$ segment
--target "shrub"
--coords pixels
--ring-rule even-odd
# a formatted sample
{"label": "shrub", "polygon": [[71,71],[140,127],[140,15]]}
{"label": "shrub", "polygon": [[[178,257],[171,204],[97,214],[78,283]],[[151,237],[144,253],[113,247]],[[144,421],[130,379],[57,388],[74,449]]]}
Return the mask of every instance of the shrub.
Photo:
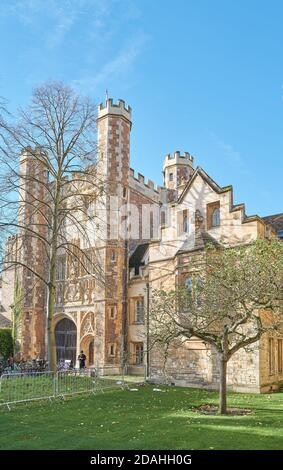
{"label": "shrub", "polygon": [[9,356],[13,355],[13,345],[12,330],[8,328],[2,328],[4,329],[0,329],[0,358],[1,356],[5,359],[9,359]]}

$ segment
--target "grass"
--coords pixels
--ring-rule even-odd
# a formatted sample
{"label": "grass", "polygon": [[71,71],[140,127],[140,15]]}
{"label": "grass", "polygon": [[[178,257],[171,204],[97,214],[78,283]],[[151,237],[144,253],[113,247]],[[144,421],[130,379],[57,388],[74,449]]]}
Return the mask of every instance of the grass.
{"label": "grass", "polygon": [[138,392],[116,390],[94,396],[79,396],[62,401],[58,400],[52,403],[45,401],[14,406],[11,412],[0,408],[0,449],[136,449],[279,449],[283,449],[283,394],[262,395],[229,393],[229,406],[253,409],[253,414],[242,416],[215,416],[198,414],[193,409],[203,403],[217,404],[217,393],[194,389],[176,388],[162,389],[164,392],[154,392],[151,386],[139,387]]}

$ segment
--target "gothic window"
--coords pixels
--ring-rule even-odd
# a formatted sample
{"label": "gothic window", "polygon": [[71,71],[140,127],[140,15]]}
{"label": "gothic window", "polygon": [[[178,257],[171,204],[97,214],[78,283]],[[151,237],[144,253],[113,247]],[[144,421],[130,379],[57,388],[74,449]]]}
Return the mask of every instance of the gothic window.
{"label": "gothic window", "polygon": [[66,269],[65,257],[60,257],[57,259],[56,266],[56,280],[63,280],[65,279]]}
{"label": "gothic window", "polygon": [[135,365],[141,365],[143,364],[143,360],[144,348],[143,343],[135,343],[134,348],[134,359]]}
{"label": "gothic window", "polygon": [[144,298],[140,298],[135,301],[135,322],[138,323],[143,323],[144,321]]}
{"label": "gothic window", "polygon": [[193,288],[193,281],[192,277],[189,277],[185,279],[185,285],[191,295]]}
{"label": "gothic window", "polygon": [[169,181],[173,181],[174,177],[174,174],[173,173],[169,173]]}
{"label": "gothic window", "polygon": [[216,227],[220,226],[220,208],[216,208],[213,210],[212,217],[212,227]]}
{"label": "gothic window", "polygon": [[150,239],[153,239],[154,238],[153,234],[154,236],[153,229],[154,228],[153,225],[154,221],[153,220],[153,214],[151,210],[150,215]]}
{"label": "gothic window", "polygon": [[274,338],[269,338],[268,343],[268,355],[269,369],[269,373],[270,375],[274,374]]}
{"label": "gothic window", "polygon": [[115,261],[116,259],[116,252],[117,251],[113,250],[111,252],[111,261]]}
{"label": "gothic window", "polygon": [[186,233],[188,232],[188,212],[189,211],[185,210],[183,212],[183,232]]}
{"label": "gothic window", "polygon": [[116,315],[116,306],[110,306],[109,311],[109,315],[111,319],[114,319]]}
{"label": "gothic window", "polygon": [[57,283],[56,288],[56,305],[59,306],[63,304],[64,302],[64,285],[61,283]]}
{"label": "gothic window", "polygon": [[116,347],[115,349],[115,344],[113,343],[109,345],[109,356],[114,357],[115,355],[115,351]]}
{"label": "gothic window", "polygon": [[181,235],[189,232],[189,212],[187,209],[183,209],[185,210],[179,211],[177,213],[178,231],[178,235]]}
{"label": "gothic window", "polygon": [[208,230],[212,228],[220,226],[220,201],[214,201],[216,202],[208,203],[207,206],[207,228]]}

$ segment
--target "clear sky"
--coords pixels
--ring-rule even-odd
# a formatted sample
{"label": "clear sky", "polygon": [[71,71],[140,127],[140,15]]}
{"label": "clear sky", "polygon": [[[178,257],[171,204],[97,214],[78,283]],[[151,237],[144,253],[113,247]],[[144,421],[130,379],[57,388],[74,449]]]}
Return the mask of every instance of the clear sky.
{"label": "clear sky", "polygon": [[58,79],[70,83],[99,102],[105,98],[105,88],[114,99],[122,98],[133,107],[133,123],[131,153],[131,166],[156,182],[162,184],[162,163],[164,155],[175,150],[188,151],[195,157],[196,165],[200,165],[221,185],[234,184],[235,203],[245,202],[247,213],[263,215],[283,212],[283,50],[283,0],[19,0],[0,0],[0,94],[8,99],[12,109],[27,103],[33,87],[49,79]]}

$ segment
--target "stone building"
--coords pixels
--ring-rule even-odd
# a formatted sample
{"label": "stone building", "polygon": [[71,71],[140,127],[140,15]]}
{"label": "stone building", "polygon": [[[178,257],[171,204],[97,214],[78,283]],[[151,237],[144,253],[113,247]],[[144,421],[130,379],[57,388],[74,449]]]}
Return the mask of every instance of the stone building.
{"label": "stone building", "polygon": [[[263,217],[246,215],[244,204],[234,204],[232,186],[220,187],[202,168],[194,166],[194,159],[187,151],[182,155],[178,151],[165,157],[163,167],[164,185],[156,187],[153,182],[130,168],[130,135],[132,123],[131,110],[121,99],[116,104],[109,98],[106,103],[99,106],[97,122],[98,134],[98,150],[101,156],[100,171],[107,184],[104,217],[104,237],[100,232],[99,251],[106,283],[101,285],[80,270],[70,269],[67,258],[58,259],[55,328],[58,359],[71,359],[75,362],[80,349],[86,352],[88,366],[110,366],[119,370],[123,361],[127,364],[129,372],[142,374],[146,372],[153,380],[160,380],[162,375],[161,358],[157,353],[147,353],[150,292],[156,288],[173,288],[177,276],[190,277],[189,266],[197,262],[207,243],[223,243],[229,246],[247,243],[275,232],[282,237],[283,215]],[[11,320],[16,280],[20,276],[23,296],[19,341],[23,358],[45,357],[46,316],[46,295],[44,287],[40,282],[36,282],[36,289],[30,289],[33,275],[29,272],[11,270],[3,273],[2,296],[2,315]],[[239,351],[229,362],[228,379],[230,387],[236,390],[265,391],[283,381],[283,338],[274,339],[272,343],[266,338],[255,345],[252,352]],[[218,373],[214,354],[199,340],[193,339],[186,342],[183,347],[171,352],[168,362],[168,370],[172,382],[181,385],[216,387]],[[35,241],[21,247],[21,255],[25,261],[44,271],[44,258]],[[20,158],[21,171],[28,175],[34,172],[33,161],[27,149]],[[23,188],[30,197],[45,196],[37,194],[39,187]],[[9,245],[17,243],[16,236],[8,241]],[[40,175],[43,179],[49,177],[43,170]],[[83,240],[77,241],[83,248]],[[94,236],[94,247],[98,243]]]}

